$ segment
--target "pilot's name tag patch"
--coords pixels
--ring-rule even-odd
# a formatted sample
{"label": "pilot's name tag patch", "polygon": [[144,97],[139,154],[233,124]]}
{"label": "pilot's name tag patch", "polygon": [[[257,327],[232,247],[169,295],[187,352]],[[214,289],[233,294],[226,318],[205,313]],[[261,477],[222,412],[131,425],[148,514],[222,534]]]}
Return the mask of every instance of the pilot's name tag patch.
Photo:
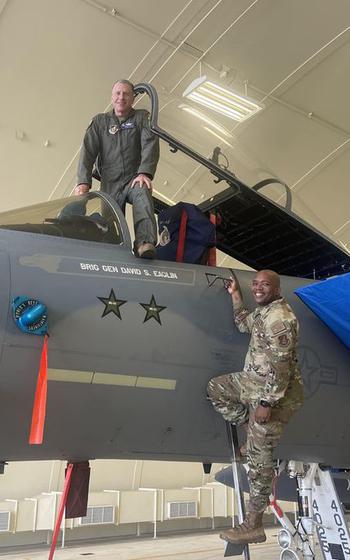
{"label": "pilot's name tag patch", "polygon": [[130,129],[135,128],[135,123],[130,121],[127,121],[121,124],[121,129]]}

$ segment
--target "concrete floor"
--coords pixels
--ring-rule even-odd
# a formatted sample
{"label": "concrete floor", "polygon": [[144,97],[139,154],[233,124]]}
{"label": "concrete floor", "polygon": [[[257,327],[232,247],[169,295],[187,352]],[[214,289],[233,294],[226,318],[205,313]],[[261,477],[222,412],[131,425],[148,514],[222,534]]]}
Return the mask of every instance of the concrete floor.
{"label": "concrete floor", "polygon": [[[224,560],[224,543],[220,540],[218,532],[176,536],[160,537],[156,539],[137,539],[106,543],[68,544],[65,549],[57,548],[54,560],[77,560],[85,557],[108,560]],[[277,526],[266,530],[268,538],[266,544],[250,545],[250,560],[279,560],[280,550],[276,540]],[[48,548],[29,549],[13,552],[7,549],[6,553],[0,552],[0,557],[6,556],[6,560],[48,560]],[[322,558],[318,549],[317,558]],[[243,559],[243,555],[235,558]]]}

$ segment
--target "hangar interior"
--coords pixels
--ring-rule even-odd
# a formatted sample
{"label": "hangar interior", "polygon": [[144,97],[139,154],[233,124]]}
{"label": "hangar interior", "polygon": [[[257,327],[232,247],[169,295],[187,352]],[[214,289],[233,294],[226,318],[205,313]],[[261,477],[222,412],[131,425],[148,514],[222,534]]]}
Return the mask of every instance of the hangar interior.
{"label": "hangar interior", "polygon": [[[68,519],[61,525],[60,546],[77,541],[132,537],[154,537],[174,533],[212,531],[231,526],[233,517],[237,514],[237,506],[233,489],[215,481],[215,473],[227,465],[213,464],[210,476],[205,474],[200,463],[181,462],[97,460],[92,462],[87,518]],[[0,480],[1,497],[0,506],[0,546],[4,548],[47,543],[51,541],[63,486],[66,462],[62,461],[10,462]],[[294,516],[295,505],[288,502],[280,502],[284,510]],[[268,509],[269,520],[271,513]]]}
{"label": "hangar interior", "polygon": [[[2,212],[71,195],[76,183],[76,172],[82,136],[93,115],[110,109],[110,87],[119,78],[154,84],[159,96],[159,125],[206,157],[212,157],[215,148],[220,147],[219,164],[233,172],[242,182],[251,187],[262,180],[274,176],[291,188],[293,212],[347,250],[350,242],[350,198],[347,180],[350,173],[350,113],[346,109],[349,97],[350,11],[349,0],[235,0],[151,0],[130,2],[126,0],[0,0],[0,64],[2,77],[0,123]],[[97,461],[93,463],[89,504],[100,523],[66,522],[67,539],[89,538],[192,529],[209,529],[229,523],[233,514],[231,490],[203,478],[201,464],[133,461]],[[0,546],[30,544],[49,539],[63,481],[64,462],[43,462],[9,464],[0,479]],[[154,195],[170,205],[183,201],[198,204],[226,188],[196,163],[169,151],[169,146],[161,142],[161,155],[154,183]],[[188,86],[201,76],[255,100],[263,109],[242,123],[202,107],[182,95]],[[263,193],[279,204],[285,205],[285,191],[272,184]],[[220,266],[247,268],[222,253],[217,260]],[[136,107],[150,108],[147,97],[137,98]],[[171,511],[170,503],[184,503],[182,512]]]}
{"label": "hangar interior", "polygon": [[[100,461],[91,461],[91,475],[88,517],[66,520],[64,527],[66,542],[75,540],[132,536],[152,536],[166,532],[190,530],[210,529],[227,524],[233,515],[233,490],[213,481],[213,476],[204,475],[202,465],[195,463],[180,463],[145,461]],[[61,461],[11,463],[0,481],[2,500],[0,504],[1,542],[2,547],[50,542],[63,486],[66,463]],[[213,473],[222,466],[213,465]]]}

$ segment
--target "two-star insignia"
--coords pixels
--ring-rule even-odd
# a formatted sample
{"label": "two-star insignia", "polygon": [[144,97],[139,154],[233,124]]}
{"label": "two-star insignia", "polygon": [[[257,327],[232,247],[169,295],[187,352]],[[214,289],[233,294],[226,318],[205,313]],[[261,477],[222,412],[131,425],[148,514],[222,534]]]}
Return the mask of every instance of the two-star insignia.
{"label": "two-star insignia", "polygon": [[[102,318],[111,313],[115,314],[121,321],[122,319],[120,311],[120,307],[126,303],[127,303],[127,300],[121,300],[116,298],[115,294],[112,288],[108,297],[98,297],[98,299],[106,306],[102,314]],[[153,294],[150,301],[148,304],[144,303],[140,303],[140,304],[146,312],[146,315],[143,322],[144,323],[153,318],[161,325],[160,314],[166,307],[157,305],[154,295]]]}

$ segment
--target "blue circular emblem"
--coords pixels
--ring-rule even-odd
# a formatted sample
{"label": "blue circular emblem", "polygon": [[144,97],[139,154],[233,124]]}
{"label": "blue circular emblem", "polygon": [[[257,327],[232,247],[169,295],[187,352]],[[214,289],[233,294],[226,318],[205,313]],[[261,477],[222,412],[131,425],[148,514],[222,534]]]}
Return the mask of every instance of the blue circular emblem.
{"label": "blue circular emblem", "polygon": [[14,320],[15,322],[22,332],[30,334],[44,335],[47,333],[48,325],[48,320],[46,306],[37,300],[26,296],[17,296],[12,303],[12,309]]}

